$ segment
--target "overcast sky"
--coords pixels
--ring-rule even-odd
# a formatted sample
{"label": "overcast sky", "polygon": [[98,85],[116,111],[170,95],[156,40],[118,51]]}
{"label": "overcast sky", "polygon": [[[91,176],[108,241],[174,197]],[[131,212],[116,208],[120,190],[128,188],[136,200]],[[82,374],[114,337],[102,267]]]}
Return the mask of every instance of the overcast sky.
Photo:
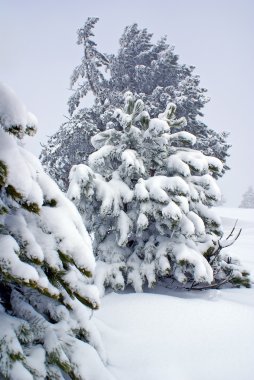
{"label": "overcast sky", "polygon": [[127,1],[113,0],[0,0],[0,60],[1,80],[13,88],[26,105],[39,119],[39,133],[26,144],[37,156],[40,151],[40,142],[45,142],[49,136],[57,130],[67,114],[66,104],[69,96],[69,79],[74,67],[80,63],[81,49],[76,43],[76,30],[83,25],[88,16],[98,16],[100,20],[95,29],[96,39],[99,49],[104,52],[117,52],[119,38],[125,26],[137,22],[140,27],[145,27],[154,34],[154,41],[166,34],[170,44],[174,45],[181,62],[196,66],[196,74],[200,75],[202,86],[207,88],[212,101],[204,108],[205,120],[209,127],[218,131],[230,131],[229,141],[232,145],[229,164],[232,168],[219,183],[228,205],[239,206],[242,194],[250,185],[254,186],[254,127],[252,119],[254,79],[254,49],[253,45],[254,33],[254,0],[131,0]]}

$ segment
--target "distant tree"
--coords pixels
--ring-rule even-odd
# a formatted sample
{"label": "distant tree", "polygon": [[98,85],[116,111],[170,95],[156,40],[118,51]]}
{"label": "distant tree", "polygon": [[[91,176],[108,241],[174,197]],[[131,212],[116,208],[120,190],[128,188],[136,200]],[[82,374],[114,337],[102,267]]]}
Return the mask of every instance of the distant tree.
{"label": "distant tree", "polygon": [[98,354],[104,359],[104,353],[98,333],[90,320],[91,310],[99,308],[98,289],[93,285],[89,285],[88,277],[92,276],[95,265],[90,238],[75,207],[63,194],[54,182],[44,171],[38,159],[23,148],[19,143],[25,134],[33,135],[36,130],[34,116],[28,112],[12,91],[4,85],[0,85],[0,377],[13,380],[52,379],[63,380],[68,374],[71,379],[111,379]]}
{"label": "distant tree", "polygon": [[[80,101],[89,91],[100,100],[103,99],[103,92],[107,82],[100,70],[102,66],[109,67],[109,62],[105,55],[99,52],[96,48],[96,43],[91,39],[94,35],[92,30],[99,19],[97,18],[89,17],[83,28],[78,30],[78,35],[77,44],[83,46],[83,56],[81,64],[75,68],[71,77],[71,88],[77,85],[73,93],[68,102],[70,115],[72,115],[76,108],[78,108]],[[77,81],[82,78],[81,84]]]}
{"label": "distant tree", "polygon": [[[80,66],[76,67],[71,78],[71,84],[73,92],[68,102],[70,115],[70,119],[60,127],[59,131],[51,137],[41,153],[41,161],[48,172],[55,179],[62,189],[66,190],[68,185],[68,173],[73,164],[87,163],[87,158],[94,149],[90,141],[92,136],[99,132],[116,125],[112,118],[114,108],[122,106],[123,94],[129,90],[142,99],[149,114],[153,117],[164,111],[166,106],[170,101],[177,105],[176,117],[184,116],[187,121],[187,131],[194,133],[197,138],[195,148],[207,155],[218,157],[223,163],[223,168],[220,174],[214,173],[215,177],[224,173],[228,168],[226,161],[230,145],[226,141],[228,133],[218,133],[206,126],[201,120],[203,107],[208,101],[205,89],[200,87],[199,76],[194,74],[194,67],[179,63],[179,58],[174,52],[174,48],[168,44],[165,36],[156,43],[152,43],[152,34],[145,29],[139,29],[137,24],[126,27],[120,41],[120,46],[117,54],[106,55],[99,52],[93,38],[93,29],[98,19],[89,17],[83,28],[78,30],[78,44],[82,45],[84,52]],[[93,95],[95,102],[91,108],[82,107],[81,100],[89,93]]]}
{"label": "distant tree", "polygon": [[252,187],[250,186],[246,192],[243,195],[241,203],[239,206],[241,208],[254,208],[254,192]]}
{"label": "distant tree", "polygon": [[115,109],[114,115],[117,125],[96,134],[91,141],[95,150],[88,158],[89,167],[83,164],[74,165],[70,173],[70,184],[67,195],[78,207],[85,220],[88,230],[93,234],[94,249],[97,260],[95,283],[103,293],[105,287],[110,286],[115,289],[122,289],[130,283],[136,291],[141,291],[144,283],[151,287],[161,278],[169,277],[183,284],[189,283],[196,286],[201,283],[209,286],[223,282],[237,282],[249,286],[248,273],[242,270],[237,261],[222,254],[221,249],[225,244],[221,242],[222,232],[219,218],[209,207],[220,199],[220,192],[212,173],[219,173],[222,169],[222,164],[217,158],[207,156],[193,148],[196,140],[195,136],[185,131],[186,121],[185,117],[177,118],[176,106],[172,103],[168,104],[165,111],[156,118],[151,118],[142,100],[136,99],[131,92],[126,92],[125,97],[124,109]]}

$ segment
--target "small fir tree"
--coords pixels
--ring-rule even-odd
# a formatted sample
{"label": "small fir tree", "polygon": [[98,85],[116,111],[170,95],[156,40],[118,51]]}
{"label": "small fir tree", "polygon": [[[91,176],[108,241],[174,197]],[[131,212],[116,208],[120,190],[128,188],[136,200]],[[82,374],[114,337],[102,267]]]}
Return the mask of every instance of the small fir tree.
{"label": "small fir tree", "polygon": [[220,191],[211,173],[219,173],[222,169],[222,164],[217,158],[206,156],[192,147],[196,141],[195,136],[183,130],[186,125],[186,118],[176,118],[176,106],[172,103],[168,104],[165,111],[156,118],[151,118],[141,98],[136,100],[131,92],[126,92],[124,109],[115,109],[114,116],[118,123],[115,128],[109,128],[95,135],[91,140],[96,151],[89,156],[89,166],[81,164],[73,167],[70,173],[70,184],[67,195],[74,201],[83,215],[88,229],[94,236],[94,248],[97,259],[97,269],[94,281],[103,292],[105,286],[110,286],[116,289],[123,289],[126,284],[131,284],[136,291],[140,291],[146,282],[150,288],[160,278],[169,277],[181,283],[204,284],[215,284],[238,281],[249,285],[248,274],[244,272],[237,261],[222,254],[220,249],[226,244],[221,242],[222,232],[220,220],[209,206],[220,199]]}
{"label": "small fir tree", "polygon": [[247,191],[243,194],[243,197],[240,205],[238,206],[241,208],[254,208],[254,192],[252,187],[250,186]]}
{"label": "small fir tree", "polygon": [[[93,152],[94,148],[90,141],[91,137],[100,131],[105,130],[107,123],[114,127],[112,115],[116,107],[122,107],[123,94],[129,90],[136,94],[138,98],[142,99],[151,117],[156,117],[165,110],[167,103],[172,102],[177,105],[176,117],[184,116],[187,121],[186,131],[194,133],[197,139],[195,149],[202,151],[206,155],[218,157],[223,163],[223,170],[219,173],[211,173],[216,177],[223,174],[228,168],[226,162],[229,146],[226,140],[228,134],[224,132],[220,134],[209,128],[200,120],[203,108],[209,99],[206,95],[206,90],[200,87],[199,76],[194,74],[194,67],[181,64],[172,46],[168,44],[165,37],[152,44],[152,34],[145,29],[139,29],[137,24],[126,27],[120,41],[119,49],[117,55],[106,55],[99,52],[93,38],[93,29],[98,19],[89,17],[83,28],[78,30],[78,44],[82,45],[84,52],[81,64],[74,70],[71,80],[73,93],[68,102],[70,115],[70,120],[61,126],[58,132],[51,137],[41,153],[41,160],[48,173],[55,179],[62,189],[66,190],[68,185],[68,173],[73,164],[86,163],[88,156]],[[81,100],[85,98],[88,92],[93,95],[95,102],[91,108],[82,107]],[[107,75],[104,70],[108,70]]]}
{"label": "small fir tree", "polygon": [[31,135],[36,132],[35,117],[29,113],[11,90],[2,84],[0,90],[0,377],[16,380],[48,379],[63,380],[68,374],[71,379],[111,379],[102,361],[105,357],[99,334],[90,320],[91,310],[99,308],[98,290],[94,285],[90,285],[88,278],[92,276],[95,265],[90,238],[75,207],[64,195],[44,171],[38,159],[23,148],[20,142],[25,134]]}

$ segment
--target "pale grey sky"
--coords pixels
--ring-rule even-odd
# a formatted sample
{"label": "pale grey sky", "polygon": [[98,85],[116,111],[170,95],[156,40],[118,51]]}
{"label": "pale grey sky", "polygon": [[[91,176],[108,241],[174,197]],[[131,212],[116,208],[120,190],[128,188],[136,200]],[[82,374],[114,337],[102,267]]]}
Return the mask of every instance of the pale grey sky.
{"label": "pale grey sky", "polygon": [[27,106],[29,110],[36,114],[39,120],[39,132],[28,144],[30,150],[37,154],[40,152],[40,142],[45,142],[48,135],[53,134],[64,120],[67,110],[66,104],[70,93],[68,89],[70,76],[74,67],[80,63],[81,49],[76,43],[76,30],[81,27],[88,16],[98,16],[100,20],[95,29],[96,37],[100,51],[113,52],[117,50],[119,38],[125,26],[135,22],[141,27],[147,27],[154,35],[155,40],[167,33],[169,43],[174,45],[181,62],[196,66],[196,73],[200,75],[202,86],[207,87],[211,102],[204,108],[205,120],[209,127],[219,131],[225,130],[231,133],[229,141],[232,145],[229,163],[232,169],[219,183],[229,205],[238,206],[242,195],[250,184],[254,187],[254,126],[252,120],[254,77],[253,63],[254,59],[253,39],[254,35],[254,2],[250,0],[131,0],[127,1],[117,0],[0,0],[0,58],[1,80],[12,87]]}

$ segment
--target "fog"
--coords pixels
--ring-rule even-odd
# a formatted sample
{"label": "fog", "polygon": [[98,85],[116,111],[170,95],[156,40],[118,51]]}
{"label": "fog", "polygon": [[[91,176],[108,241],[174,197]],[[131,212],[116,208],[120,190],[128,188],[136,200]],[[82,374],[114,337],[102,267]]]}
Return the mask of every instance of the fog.
{"label": "fog", "polygon": [[254,51],[253,45],[254,29],[254,2],[246,0],[239,1],[229,0],[214,1],[188,0],[125,1],[107,0],[80,1],[52,0],[37,1],[31,0],[0,0],[0,58],[1,80],[13,88],[26,105],[39,118],[39,130],[36,137],[27,139],[27,147],[38,155],[41,148],[40,144],[47,142],[47,137],[55,132],[68,115],[66,103],[70,95],[69,79],[73,69],[79,63],[82,52],[80,46],[76,45],[76,30],[83,25],[88,16],[96,16],[100,18],[95,30],[95,38],[101,51],[106,52],[117,52],[118,42],[125,26],[137,22],[140,27],[145,27],[154,34],[154,41],[166,33],[169,43],[175,46],[175,51],[180,57],[180,62],[196,66],[195,73],[200,75],[202,86],[208,89],[208,95],[211,99],[204,109],[204,120],[209,127],[217,131],[230,131],[229,142],[232,146],[228,162],[231,170],[218,182],[229,206],[239,206],[242,195],[250,185],[254,186],[253,161],[254,128],[252,120],[254,77],[253,71]]}

